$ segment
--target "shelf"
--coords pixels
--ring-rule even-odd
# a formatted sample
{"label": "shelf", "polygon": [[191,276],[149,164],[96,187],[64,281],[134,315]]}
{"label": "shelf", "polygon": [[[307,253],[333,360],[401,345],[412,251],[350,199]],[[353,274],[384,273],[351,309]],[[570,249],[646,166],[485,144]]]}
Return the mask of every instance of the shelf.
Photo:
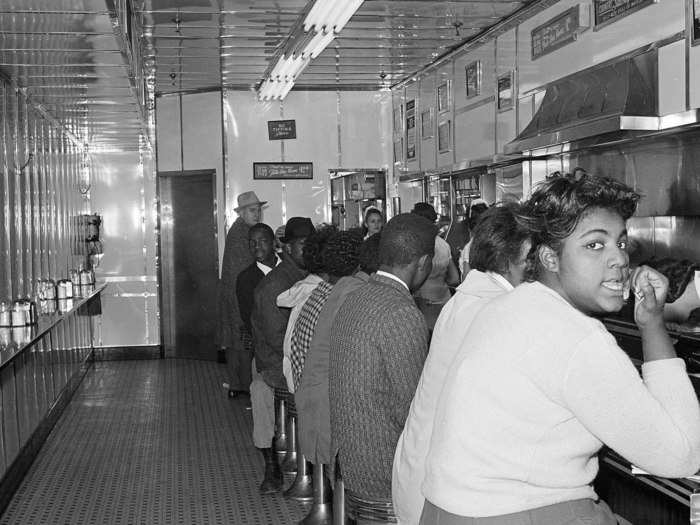
{"label": "shelf", "polygon": [[6,347],[0,347],[0,371],[4,368],[27,349],[34,345],[51,330],[65,319],[74,314],[76,311],[99,295],[106,287],[107,283],[96,285],[95,289],[89,296],[73,299],[73,306],[65,312],[39,315],[37,324],[29,326],[17,327],[2,327],[0,330],[6,330],[11,334],[13,330],[30,330],[30,335],[26,342]]}

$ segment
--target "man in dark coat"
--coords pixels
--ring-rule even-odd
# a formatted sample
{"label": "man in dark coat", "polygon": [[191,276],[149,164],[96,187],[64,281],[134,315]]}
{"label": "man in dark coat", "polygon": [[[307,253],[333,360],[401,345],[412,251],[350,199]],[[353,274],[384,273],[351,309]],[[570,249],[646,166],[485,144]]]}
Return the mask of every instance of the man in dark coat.
{"label": "man in dark coat", "polygon": [[415,214],[402,214],[391,219],[382,231],[379,249],[379,269],[367,282],[348,296],[333,320],[330,347],[330,412],[333,449],[339,451],[340,464],[346,488],[352,493],[362,498],[391,504],[391,479],[394,452],[408,413],[428,350],[428,333],[424,318],[410,294],[419,288],[431,272],[435,233],[434,226],[426,219]]}
{"label": "man in dark coat", "polygon": [[285,235],[281,240],[284,245],[284,256],[282,262],[263,278],[254,291],[254,302],[251,320],[257,375],[253,379],[250,390],[253,415],[253,437],[254,445],[261,450],[265,463],[264,479],[260,487],[261,494],[272,493],[281,488],[282,481],[272,448],[274,432],[274,388],[286,389],[286,382],[283,373],[283,346],[290,309],[277,307],[277,297],[307,275],[303,257],[303,249],[306,238],[316,232],[310,218],[292,217],[286,224]]}
{"label": "man in dark coat", "polygon": [[225,244],[220,284],[220,309],[219,324],[220,344],[226,353],[229,374],[229,395],[234,398],[241,393],[248,392],[251,381],[250,364],[250,357],[246,355],[242,348],[240,330],[241,321],[238,302],[236,295],[236,280],[239,273],[254,262],[254,258],[249,248],[249,230],[251,226],[260,222],[261,218],[261,208],[267,201],[260,201],[253,191],[241,193],[238,197],[238,206],[234,209],[239,216],[228,231]]}

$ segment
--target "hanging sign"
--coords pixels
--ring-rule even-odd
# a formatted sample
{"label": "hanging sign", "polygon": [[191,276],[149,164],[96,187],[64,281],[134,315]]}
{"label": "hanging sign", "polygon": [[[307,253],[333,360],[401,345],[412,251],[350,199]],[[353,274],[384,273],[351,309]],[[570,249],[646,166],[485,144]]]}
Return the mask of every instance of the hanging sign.
{"label": "hanging sign", "polygon": [[[531,31],[531,59],[534,60],[558,49],[565,45],[575,41],[581,31],[588,27],[588,23],[582,20],[581,5],[577,4],[564,12],[542,24]],[[589,10],[585,7],[586,15]]]}
{"label": "hanging sign", "polygon": [[253,167],[255,180],[297,179],[313,179],[313,164],[310,162],[254,162]]}
{"label": "hanging sign", "polygon": [[275,140],[296,139],[296,127],[295,120],[279,120],[275,121],[268,121],[268,132],[269,140]]}
{"label": "hanging sign", "polygon": [[406,102],[406,139],[407,149],[406,156],[407,160],[413,160],[416,156],[416,130],[415,107],[415,98]]}
{"label": "hanging sign", "polygon": [[627,15],[657,2],[659,0],[594,0],[594,6],[595,24],[596,28],[612,23]]}

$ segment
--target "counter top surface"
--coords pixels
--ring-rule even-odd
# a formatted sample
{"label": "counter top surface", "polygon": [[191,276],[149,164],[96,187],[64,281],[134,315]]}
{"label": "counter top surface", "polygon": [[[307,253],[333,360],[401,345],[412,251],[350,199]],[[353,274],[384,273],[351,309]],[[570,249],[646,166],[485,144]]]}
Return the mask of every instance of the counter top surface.
{"label": "counter top surface", "polygon": [[94,291],[87,296],[70,299],[62,299],[64,307],[54,313],[43,313],[39,310],[37,324],[19,327],[0,327],[0,370],[6,366],[27,349],[35,344],[53,328],[101,293],[107,284],[97,284]]}

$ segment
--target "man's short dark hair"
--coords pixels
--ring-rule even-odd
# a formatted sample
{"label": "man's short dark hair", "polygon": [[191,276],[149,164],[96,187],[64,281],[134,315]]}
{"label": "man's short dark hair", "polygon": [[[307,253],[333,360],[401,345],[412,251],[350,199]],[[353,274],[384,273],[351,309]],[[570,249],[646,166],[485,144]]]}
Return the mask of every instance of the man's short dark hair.
{"label": "man's short dark hair", "polygon": [[382,233],[380,232],[374,234],[365,240],[363,242],[360,248],[359,257],[359,266],[362,271],[368,274],[371,274],[377,271],[379,267],[379,246]]}
{"label": "man's short dark hair", "polygon": [[327,272],[323,255],[323,252],[329,239],[338,232],[337,228],[333,225],[328,225],[320,227],[313,233],[306,238],[303,249],[303,258],[306,269],[313,274],[323,273]]}
{"label": "man's short dark hair", "polygon": [[262,223],[257,223],[249,228],[249,238],[252,237],[253,233],[257,231],[263,232],[267,235],[272,242],[275,238],[274,232],[271,227],[266,224]]}
{"label": "man's short dark hair", "polygon": [[475,229],[484,213],[489,209],[488,204],[480,202],[471,206],[469,212],[468,223],[470,230]]}
{"label": "man's short dark hair", "polygon": [[392,267],[405,266],[415,261],[425,254],[433,257],[436,232],[435,226],[427,219],[414,213],[405,213],[393,217],[387,224],[381,233],[379,249],[379,264]]}
{"label": "man's short dark hair", "polygon": [[424,202],[419,202],[414,205],[414,207],[410,213],[416,214],[425,218],[433,224],[437,219],[437,214],[434,208],[431,204]]}
{"label": "man's short dark hair", "polygon": [[530,238],[530,231],[516,220],[516,214],[520,206],[514,203],[511,203],[492,207],[482,214],[478,223],[472,233],[469,256],[469,266],[483,272],[491,271],[503,275],[509,271],[509,263],[514,264],[519,260],[524,242]]}

